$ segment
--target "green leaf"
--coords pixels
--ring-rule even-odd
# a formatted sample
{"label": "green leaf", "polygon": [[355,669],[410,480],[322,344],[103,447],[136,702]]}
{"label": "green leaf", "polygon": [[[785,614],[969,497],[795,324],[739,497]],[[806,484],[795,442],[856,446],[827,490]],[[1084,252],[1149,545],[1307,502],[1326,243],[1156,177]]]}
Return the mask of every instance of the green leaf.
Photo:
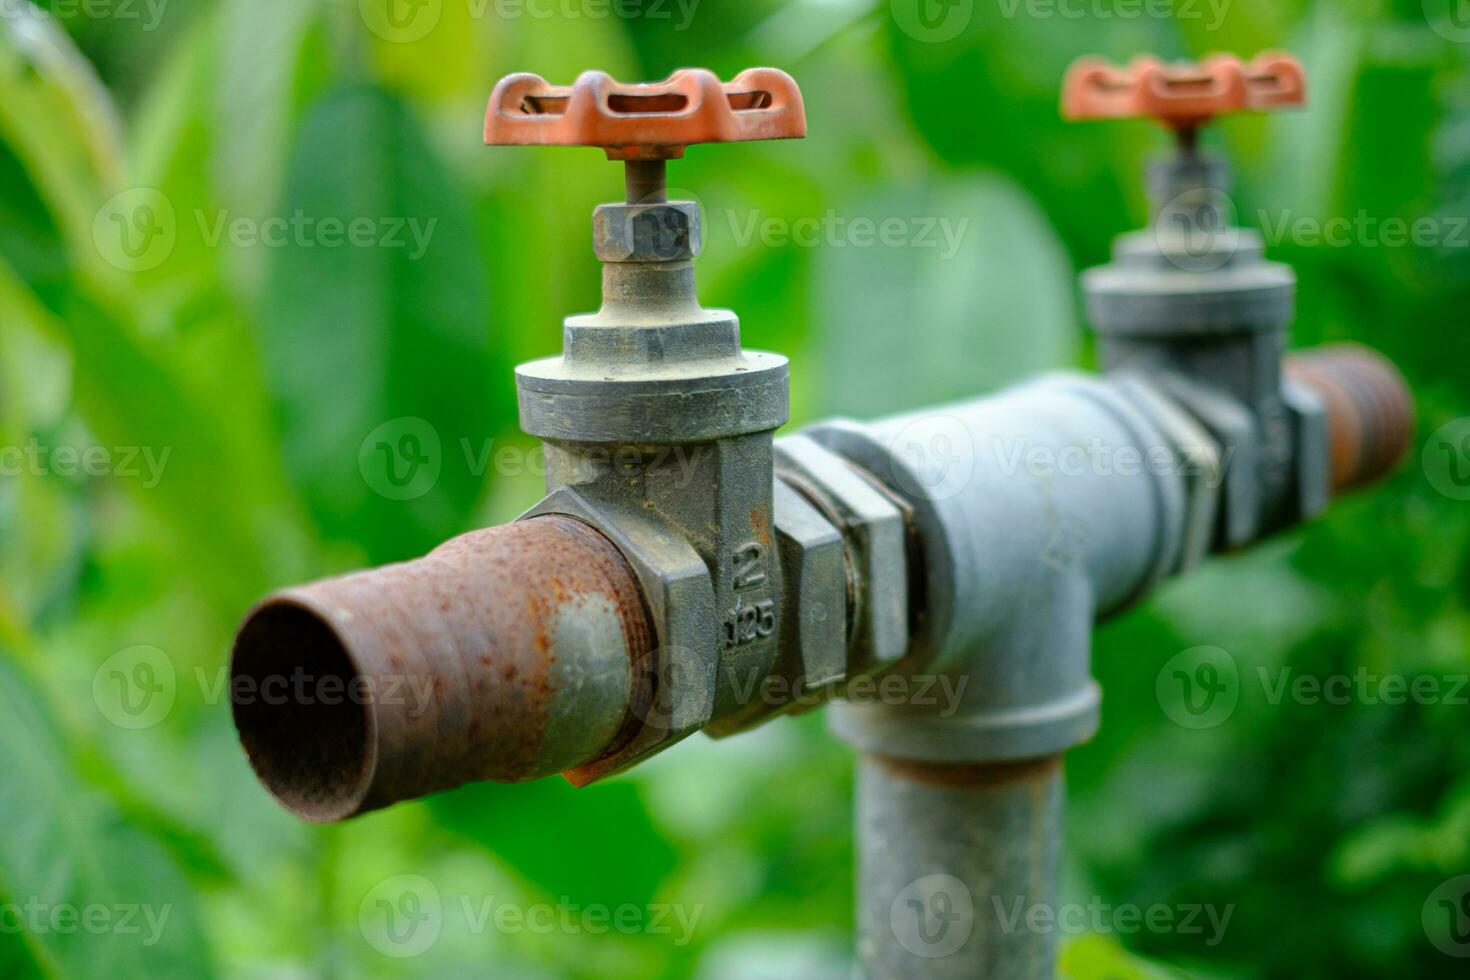
{"label": "green leaf", "polygon": [[[865,417],[968,397],[1037,371],[1066,366],[1072,361],[1079,332],[1073,313],[1073,274],[1067,256],[1032,200],[1010,181],[992,175],[944,181],[916,191],[882,192],[831,211],[817,259],[820,321],[828,335],[821,369],[827,378],[825,409]],[[894,228],[887,241],[865,230]]]}
{"label": "green leaf", "polygon": [[196,901],[187,884],[155,842],[126,824],[104,803],[86,793],[71,772],[64,747],[36,695],[8,663],[0,659],[0,750],[7,762],[0,770],[0,812],[6,813],[6,832],[0,836],[0,893],[13,905],[7,911],[7,930],[18,920],[33,957],[47,976],[84,979],[107,976],[195,979],[213,976]]}
{"label": "green leaf", "polygon": [[[311,511],[327,534],[361,542],[377,560],[421,553],[464,525],[482,483],[480,447],[493,433],[487,397],[491,378],[504,385],[507,374],[494,368],[487,353],[489,310],[486,274],[465,205],[406,107],[387,92],[366,86],[342,88],[323,97],[302,124],[279,214],[302,217],[305,229],[272,256],[263,329],[268,373],[279,411],[287,468],[304,491]],[[362,238],[333,246],[328,236],[328,227],[364,227]]]}
{"label": "green leaf", "polygon": [[120,126],[110,99],[92,69],[54,20],[24,0],[0,0],[0,136],[15,149],[63,232],[75,260],[96,261],[98,257],[91,244],[94,219],[103,200],[123,184],[124,167]]}
{"label": "green leaf", "polygon": [[[0,260],[0,321],[18,324],[42,338],[63,338],[70,346],[76,404],[101,446],[133,455],[138,478],[114,481],[138,492],[138,499],[168,520],[172,546],[189,556],[192,579],[216,600],[233,611],[264,587],[270,547],[283,548],[293,532],[274,493],[271,468],[252,463],[220,420],[220,411],[231,403],[191,385],[177,350],[137,337],[135,329],[82,293],[74,296],[63,318],[52,316],[4,262]],[[218,507],[219,487],[230,487],[232,507]],[[269,530],[270,540],[261,539],[261,528]]]}
{"label": "green leaf", "polygon": [[1128,953],[1116,939],[1095,935],[1082,935],[1065,942],[1059,957],[1058,976],[1065,980],[1165,980],[1186,976],[1181,972],[1156,965]]}

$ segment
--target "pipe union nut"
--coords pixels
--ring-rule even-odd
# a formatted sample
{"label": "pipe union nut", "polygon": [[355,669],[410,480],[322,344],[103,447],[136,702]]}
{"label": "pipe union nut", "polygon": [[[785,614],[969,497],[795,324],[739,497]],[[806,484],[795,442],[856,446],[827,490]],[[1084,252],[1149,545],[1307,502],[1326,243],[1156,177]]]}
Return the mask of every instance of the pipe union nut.
{"label": "pipe union nut", "polygon": [[695,202],[675,201],[649,204],[603,204],[594,211],[594,253],[602,262],[671,262],[692,260],[702,251],[702,230],[699,206]]}

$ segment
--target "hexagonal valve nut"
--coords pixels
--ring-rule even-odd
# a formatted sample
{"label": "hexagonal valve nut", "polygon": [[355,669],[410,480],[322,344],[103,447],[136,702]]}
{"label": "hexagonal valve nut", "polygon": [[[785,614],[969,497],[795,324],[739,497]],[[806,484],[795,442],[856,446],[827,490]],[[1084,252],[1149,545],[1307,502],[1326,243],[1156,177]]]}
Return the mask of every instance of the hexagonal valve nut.
{"label": "hexagonal valve nut", "polygon": [[907,652],[911,634],[909,584],[908,529],[904,511],[847,461],[804,435],[781,438],[775,444],[779,476],[803,494],[843,532],[848,552],[851,600],[846,680],[897,662]]}
{"label": "hexagonal valve nut", "polygon": [[706,726],[706,734],[718,738],[740,733],[781,715],[820,707],[847,677],[848,602],[849,582],[845,540],[837,525],[778,474],[773,497],[777,549],[782,571],[780,654],[769,681],[756,687],[753,697],[737,711]]}
{"label": "hexagonal valve nut", "polygon": [[601,205],[594,210],[594,253],[602,262],[671,262],[693,260],[702,250],[702,227],[698,203],[687,200],[644,204],[615,203]]}

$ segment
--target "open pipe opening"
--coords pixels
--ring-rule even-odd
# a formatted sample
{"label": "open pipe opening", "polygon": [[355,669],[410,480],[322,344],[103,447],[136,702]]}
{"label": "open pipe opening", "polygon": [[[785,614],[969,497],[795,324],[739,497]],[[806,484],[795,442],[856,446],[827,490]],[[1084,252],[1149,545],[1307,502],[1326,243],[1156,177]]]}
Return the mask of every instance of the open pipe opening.
{"label": "open pipe opening", "polygon": [[376,759],[376,728],[362,678],[335,631],[312,611],[285,600],[264,604],[247,621],[236,642],[232,672],[232,705],[235,724],[252,768],[267,790],[288,809],[312,821],[335,821],[356,812],[368,792]]}

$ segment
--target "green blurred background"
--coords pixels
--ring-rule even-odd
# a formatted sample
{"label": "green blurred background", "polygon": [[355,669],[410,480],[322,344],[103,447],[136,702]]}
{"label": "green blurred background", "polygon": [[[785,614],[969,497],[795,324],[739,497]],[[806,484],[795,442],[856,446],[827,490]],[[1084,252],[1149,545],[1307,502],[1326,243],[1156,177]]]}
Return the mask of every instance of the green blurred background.
{"label": "green blurred background", "polygon": [[[1307,112],[1227,121],[1214,135],[1238,165],[1242,222],[1435,217],[1442,241],[1419,248],[1360,233],[1334,245],[1274,235],[1272,257],[1295,264],[1302,284],[1296,344],[1359,339],[1401,364],[1420,398],[1420,442],[1470,410],[1465,312],[1470,292],[1470,31],[1438,0],[1092,2],[885,0],[649,0],[615,15],[597,0],[335,0],[51,0],[47,19],[24,0],[0,0],[0,444],[10,449],[0,489],[0,897],[0,976],[253,977],[439,976],[811,980],[844,976],[851,939],[851,759],[812,715],[722,743],[694,738],[627,777],[577,792],[560,783],[474,787],[323,830],[296,822],[258,790],[233,737],[222,673],[233,628],[255,597],[280,584],[421,553],[451,534],[509,518],[538,497],[539,477],[514,465],[482,465],[484,448],[530,447],[516,429],[511,366],[557,349],[561,316],[597,305],[588,213],[621,191],[621,175],[594,150],[485,149],[478,138],[487,93],[501,74],[526,69],[563,83],[592,66],[633,81],[697,63],[723,75],[769,63],[795,74],[807,97],[808,140],[693,149],[670,177],[707,209],[702,298],[741,313],[746,343],[792,356],[796,423],[833,412],[865,416],[981,392],[1038,370],[1091,364],[1074,278],[1145,217],[1139,166],[1163,141],[1149,123],[1071,126],[1057,118],[1058,81],[1073,57],[1293,49],[1306,64],[1312,96]],[[1470,673],[1468,506],[1417,451],[1390,485],[1339,504],[1326,519],[1169,587],[1097,633],[1096,665],[1106,694],[1103,734],[1070,757],[1069,899],[1234,907],[1223,941],[1182,933],[1069,935],[1063,970],[1071,977],[1453,977],[1465,967],[1430,943],[1421,916],[1434,889],[1470,870],[1470,710],[1447,697],[1426,705],[1276,703],[1251,683],[1227,722],[1198,732],[1171,723],[1154,692],[1165,661],[1200,644],[1225,648],[1243,671],[1455,677]],[[509,904],[697,908],[688,932],[475,929],[463,898]],[[441,438],[438,482],[413,500],[376,492],[366,455],[374,429],[416,416]],[[758,229],[826,215],[962,227],[956,248],[778,242]],[[377,896],[404,874],[425,878],[444,905],[437,942],[412,959],[388,955],[368,923]],[[332,248],[307,235],[258,242],[249,232],[294,217],[370,221],[378,240]],[[88,930],[16,907],[107,909],[115,928]],[[168,916],[157,942],[114,917],[130,903]],[[425,249],[391,246],[392,220],[431,230]]]}

